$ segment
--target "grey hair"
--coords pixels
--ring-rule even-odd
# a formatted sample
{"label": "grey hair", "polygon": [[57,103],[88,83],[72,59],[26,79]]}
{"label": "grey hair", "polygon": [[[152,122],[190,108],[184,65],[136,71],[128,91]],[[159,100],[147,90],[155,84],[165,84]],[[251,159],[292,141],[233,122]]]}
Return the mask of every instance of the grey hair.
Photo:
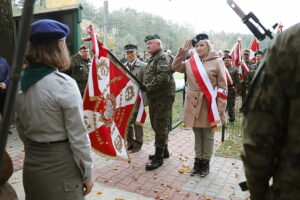
{"label": "grey hair", "polygon": [[161,40],[159,39],[155,39],[153,40],[159,42],[161,48],[162,48],[162,44],[163,45]]}

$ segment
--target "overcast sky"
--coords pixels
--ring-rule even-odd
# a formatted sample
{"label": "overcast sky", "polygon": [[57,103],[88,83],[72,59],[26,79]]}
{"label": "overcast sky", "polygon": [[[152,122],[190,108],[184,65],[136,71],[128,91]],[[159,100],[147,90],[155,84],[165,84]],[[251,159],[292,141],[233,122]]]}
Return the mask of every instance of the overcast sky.
{"label": "overcast sky", "polygon": [[[234,32],[249,33],[248,29],[241,21],[241,20],[227,4],[226,0],[108,0],[109,12],[122,8],[132,8],[138,11],[145,11],[162,17],[167,20],[171,20],[180,24],[189,24],[194,28],[196,32],[209,31],[211,30],[216,31]],[[300,22],[300,1],[296,0],[234,0],[247,15],[251,11],[259,18],[261,23],[267,28],[271,28],[276,22],[282,22],[284,26],[284,30],[294,24]],[[98,7],[103,6],[103,0],[87,0]]]}

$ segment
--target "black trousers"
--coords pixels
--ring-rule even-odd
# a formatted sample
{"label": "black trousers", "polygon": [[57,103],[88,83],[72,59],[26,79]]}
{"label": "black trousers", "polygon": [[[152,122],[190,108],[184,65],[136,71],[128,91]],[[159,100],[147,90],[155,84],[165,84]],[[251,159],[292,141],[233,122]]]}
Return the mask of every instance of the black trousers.
{"label": "black trousers", "polygon": [[3,117],[4,107],[6,95],[6,93],[1,93],[0,91],[0,112],[2,117]]}

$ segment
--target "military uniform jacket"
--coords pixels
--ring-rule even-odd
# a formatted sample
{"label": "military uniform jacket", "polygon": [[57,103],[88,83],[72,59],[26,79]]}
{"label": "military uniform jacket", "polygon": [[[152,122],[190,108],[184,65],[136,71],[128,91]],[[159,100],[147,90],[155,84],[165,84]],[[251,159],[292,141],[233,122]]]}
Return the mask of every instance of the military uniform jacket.
{"label": "military uniform jacket", "polygon": [[163,53],[161,49],[159,50],[153,54],[149,61],[144,73],[144,82],[146,86],[147,90],[147,98],[150,99],[154,99],[168,97],[174,97],[175,93],[175,83],[170,66],[171,64],[168,56]]}
{"label": "military uniform jacket", "polygon": [[[145,70],[147,65],[147,63],[140,61],[142,60],[137,59],[136,60],[133,64],[132,66],[128,63],[130,62],[126,62],[125,65],[140,82],[143,83],[144,75]],[[147,106],[148,104],[146,92],[142,92],[144,106]]]}
{"label": "military uniform jacket", "polygon": [[[252,65],[256,63],[254,61],[249,59],[250,60],[244,60],[244,61],[246,64],[249,70],[250,71],[251,71]],[[250,74],[246,74],[243,68],[242,69],[243,80],[242,81],[246,83],[247,83],[249,75]]]}
{"label": "military uniform jacket", "polygon": [[252,80],[255,74],[256,70],[257,70],[260,63],[256,63],[250,66],[252,67],[249,69],[249,74],[247,82],[248,80],[248,87],[246,88],[249,88]]}
{"label": "military uniform jacket", "polygon": [[82,99],[75,81],[67,75],[56,71],[46,76],[33,85],[25,92],[20,91],[17,95],[15,107],[16,113],[16,125],[18,133],[25,144],[27,139],[37,142],[44,142],[61,141],[67,139],[69,139],[70,146],[73,153],[74,160],[82,174],[83,180],[91,180],[92,174],[92,168],[91,147],[87,131],[84,124],[83,117]]}
{"label": "military uniform jacket", "polygon": [[[234,93],[235,94],[237,92],[236,89],[240,88],[239,87],[239,82],[240,82],[238,70],[236,67],[231,65],[231,66],[227,68],[230,74],[231,78],[233,82],[233,85],[232,86],[228,85],[228,91],[229,95],[230,93]],[[236,88],[235,89],[235,90],[233,88],[232,87]]]}
{"label": "military uniform jacket", "polygon": [[[244,151],[242,155],[247,180],[247,184],[250,190],[251,199],[256,200],[264,199],[289,200],[299,199],[300,195],[300,136],[299,132],[300,128],[300,70],[299,66],[300,60],[300,24],[297,24],[276,36],[272,41],[267,51],[262,60],[258,70],[256,73],[249,92],[249,99],[246,104],[245,111],[244,131],[243,146]],[[269,181],[273,177],[272,186],[269,186]]]}
{"label": "military uniform jacket", "polygon": [[78,52],[71,60],[70,73],[71,77],[77,82],[80,92],[83,93],[85,89],[88,78],[90,66],[91,63],[90,60],[83,60],[80,54]]}
{"label": "military uniform jacket", "polygon": [[[193,73],[190,65],[189,60],[182,61],[187,53],[181,49],[180,49],[172,64],[172,69],[182,73],[186,73],[187,77],[188,87],[184,107],[184,111],[182,121],[186,124],[192,127],[196,127],[207,128],[211,126],[208,120],[208,102],[204,94],[201,90],[197,82]],[[222,59],[218,56],[216,52],[211,52],[202,62],[203,65],[209,77],[212,84],[213,88],[217,87],[223,89],[227,91],[227,81],[225,71],[225,67]],[[225,99],[218,97],[217,100],[217,105],[220,117],[223,124],[227,123],[226,122],[226,116],[225,111],[227,103],[227,99]]]}

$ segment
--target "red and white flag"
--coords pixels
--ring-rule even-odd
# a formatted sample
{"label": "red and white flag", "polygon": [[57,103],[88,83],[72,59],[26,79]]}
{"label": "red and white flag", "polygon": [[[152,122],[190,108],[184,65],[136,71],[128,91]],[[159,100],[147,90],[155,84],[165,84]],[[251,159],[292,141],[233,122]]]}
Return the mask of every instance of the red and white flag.
{"label": "red and white flag", "polygon": [[242,61],[241,56],[241,39],[238,39],[231,51],[230,53],[231,59],[232,57],[232,62],[234,66],[238,67],[239,77],[242,81],[243,75],[242,67],[241,65]]}
{"label": "red and white flag", "polygon": [[128,125],[131,120],[130,118],[139,94],[139,87],[136,82],[129,77],[126,72],[118,63],[114,58],[109,55],[108,49],[104,46],[96,39],[96,35],[91,25],[87,28],[90,32],[93,46],[92,48],[94,55],[91,68],[89,74],[88,83],[85,92],[83,105],[84,113],[84,121],[88,130],[92,147],[96,152],[120,159],[129,161],[130,160],[125,143],[125,137]]}
{"label": "red and white flag", "polygon": [[233,81],[229,72],[227,68],[225,66],[225,72],[228,86],[229,86],[233,85]]}
{"label": "red and white flag", "polygon": [[283,32],[283,27],[282,23],[280,23],[277,29],[277,33],[275,34],[278,34],[282,32]]}
{"label": "red and white flag", "polygon": [[238,39],[231,51],[230,54],[232,60],[232,64],[235,66],[240,66],[241,62],[241,39]]}
{"label": "red and white flag", "polygon": [[260,44],[258,40],[254,37],[250,45],[249,51],[250,51],[249,59],[250,59],[256,62],[255,53],[256,52],[260,50]]}
{"label": "red and white flag", "polygon": [[243,59],[241,62],[241,66],[244,72],[244,74],[249,74],[249,69],[247,65],[244,61]]}

